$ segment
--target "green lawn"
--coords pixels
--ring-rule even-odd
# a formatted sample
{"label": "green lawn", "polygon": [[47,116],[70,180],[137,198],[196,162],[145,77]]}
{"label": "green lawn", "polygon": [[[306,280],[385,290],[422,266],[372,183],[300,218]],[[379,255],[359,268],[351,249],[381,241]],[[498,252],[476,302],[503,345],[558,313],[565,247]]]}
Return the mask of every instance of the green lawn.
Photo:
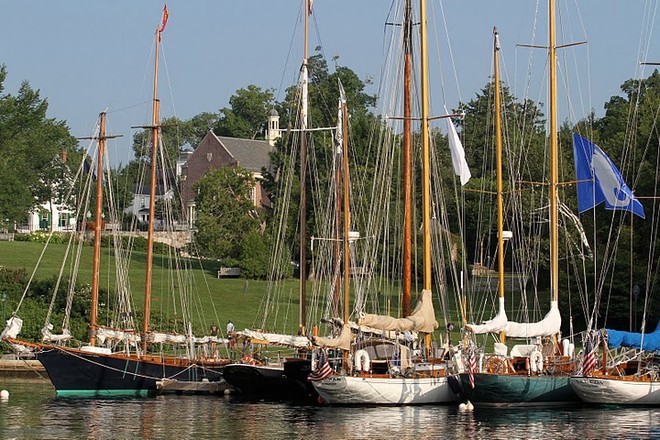
{"label": "green lawn", "polygon": [[[186,260],[193,268],[190,272],[196,299],[190,304],[195,334],[206,334],[212,322],[216,322],[223,331],[229,318],[235,323],[236,331],[260,325],[262,316],[260,305],[267,293],[267,281],[236,279],[218,279],[216,275],[219,263],[215,261]],[[152,289],[152,322],[157,329],[159,319],[170,317],[175,308],[171,293],[171,281],[166,268],[168,263],[162,255],[155,254],[154,259]],[[43,243],[15,242],[0,242],[0,266],[14,269],[25,268],[30,274],[38,261],[43,248]],[[266,329],[296,334],[298,323],[298,279],[286,280],[284,297],[272,306],[273,310],[279,308],[277,328]],[[129,276],[136,311],[143,311],[146,259],[145,253],[135,253],[132,258]],[[35,279],[43,279],[55,277],[59,271],[66,248],[65,244],[51,244],[42,258]],[[113,291],[115,286],[114,260],[109,254],[110,248],[101,248],[100,286],[107,291]],[[85,246],[83,250],[78,281],[91,284],[93,246]],[[451,319],[455,327],[451,339],[455,344],[460,338],[461,322],[458,318],[453,295],[449,295]],[[398,307],[397,293],[381,292],[383,305],[388,296],[391,300],[390,308],[395,315]],[[439,331],[444,332],[444,323],[440,321]],[[110,302],[101,297],[100,303]],[[308,282],[308,293],[313,282]],[[437,315],[440,320],[439,310]]]}
{"label": "green lawn", "polygon": [[[253,326],[259,313],[259,306],[267,291],[267,283],[263,281],[236,279],[217,279],[218,263],[214,261],[200,262],[196,260],[185,260],[193,268],[189,272],[196,299],[190,302],[191,314],[197,332],[205,332],[200,326],[208,326],[215,321],[223,330],[229,318],[233,321],[237,330]],[[174,308],[172,294],[162,294],[172,290],[171,286],[179,281],[171,278],[166,267],[168,263],[162,255],[155,254],[154,259],[152,283],[152,321],[155,325],[160,318],[170,314]],[[4,242],[0,243],[0,266],[12,269],[25,268],[30,275],[40,257],[43,247],[43,243],[23,242],[18,241]],[[131,260],[129,277],[136,310],[143,310],[146,262],[146,255],[142,253],[135,253]],[[50,244],[42,258],[34,279],[43,279],[55,277],[59,272],[66,250],[66,244]],[[100,286],[107,291],[113,291],[115,286],[114,258],[108,255],[110,248],[101,248]],[[93,246],[85,246],[82,253],[78,281],[91,284]],[[298,323],[298,303],[287,298],[285,303],[279,305],[290,310],[287,322],[280,325],[277,330],[296,331]],[[298,280],[290,280],[286,290],[294,292],[298,290]],[[100,302],[105,303],[102,296]]]}

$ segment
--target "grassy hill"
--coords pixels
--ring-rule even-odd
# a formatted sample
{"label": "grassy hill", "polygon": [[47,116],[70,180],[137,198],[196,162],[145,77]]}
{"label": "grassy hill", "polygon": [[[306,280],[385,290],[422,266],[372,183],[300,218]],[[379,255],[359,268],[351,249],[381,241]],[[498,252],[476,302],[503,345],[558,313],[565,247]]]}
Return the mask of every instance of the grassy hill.
{"label": "grassy hill", "polygon": [[[263,281],[236,279],[217,279],[217,273],[219,262],[215,261],[182,260],[191,270],[185,272],[188,281],[172,277],[167,267],[171,263],[162,255],[154,254],[154,260],[152,282],[152,323],[157,327],[159,319],[164,319],[172,313],[182,316],[169,292],[176,290],[171,287],[181,283],[191,284],[193,292],[189,295],[195,298],[188,301],[196,332],[204,333],[214,321],[223,329],[229,318],[234,322],[237,330],[252,326],[261,322],[259,306],[267,291],[267,283]],[[10,269],[25,268],[29,276],[41,258],[39,266],[35,274],[35,280],[55,278],[59,273],[66,250],[66,244],[50,244],[42,256],[43,243],[15,241],[12,242],[0,242],[0,265]],[[131,290],[136,311],[143,310],[146,264],[146,253],[135,253],[131,256],[129,276]],[[116,281],[114,257],[109,255],[110,248],[101,248],[100,288],[106,292],[114,291]],[[276,330],[293,332],[297,330],[298,320],[298,300],[288,298],[278,305],[289,310],[287,322],[281,322]],[[85,246],[82,251],[78,281],[91,285],[93,246]],[[291,288],[286,291],[298,292],[298,280],[290,280]],[[9,297],[7,315],[12,311],[9,305],[17,302],[19,298]],[[102,305],[106,303],[102,294],[99,300]]]}

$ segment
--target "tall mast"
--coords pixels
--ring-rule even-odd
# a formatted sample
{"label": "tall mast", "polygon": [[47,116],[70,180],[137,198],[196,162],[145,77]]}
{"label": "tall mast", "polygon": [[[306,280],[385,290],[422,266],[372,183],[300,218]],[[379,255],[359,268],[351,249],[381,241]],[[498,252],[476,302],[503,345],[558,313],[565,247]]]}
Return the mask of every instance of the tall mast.
{"label": "tall mast", "polygon": [[[344,223],[343,245],[344,261],[344,293],[343,316],[344,323],[348,323],[349,313],[350,261],[349,239],[350,225],[349,175],[348,150],[348,120],[346,99],[344,95],[343,88],[340,82],[340,90],[342,106],[342,142],[343,158],[342,163],[343,185],[343,201]],[[345,352],[346,356],[349,353]]]}
{"label": "tall mast", "polygon": [[147,345],[146,336],[149,330],[150,324],[151,295],[152,291],[151,286],[153,263],[154,218],[155,214],[157,156],[159,141],[159,118],[160,102],[158,98],[158,81],[159,49],[162,30],[163,32],[167,18],[167,9],[165,8],[163,14],[163,22],[156,32],[155,58],[154,67],[152,117],[152,123],[151,127],[152,133],[150,192],[148,226],[148,233],[146,277],[144,301],[143,342],[143,347],[146,352]]}
{"label": "tall mast", "polygon": [[299,334],[305,334],[306,328],[306,281],[307,277],[306,258],[307,233],[306,228],[307,217],[306,208],[306,196],[307,140],[308,92],[308,24],[311,11],[309,0],[303,0],[305,5],[304,10],[304,52],[303,61],[301,69],[302,93],[301,126],[300,178],[300,247],[300,287]]}
{"label": "tall mast", "polygon": [[[497,182],[497,212],[498,234],[498,284],[499,308],[503,308],[505,288],[504,271],[504,239],[503,235],[504,231],[503,200],[502,140],[501,117],[501,101],[500,90],[499,67],[499,52],[500,48],[497,28],[494,28],[493,32],[494,76],[494,84],[495,132],[496,154]],[[500,342],[504,342],[506,337],[503,329],[500,333]]]}
{"label": "tall mast", "polygon": [[118,136],[106,136],[106,112],[101,112],[100,117],[99,136],[91,139],[98,139],[97,171],[96,190],[96,202],[95,209],[93,265],[91,300],[90,333],[90,339],[89,344],[94,347],[96,342],[98,307],[99,281],[100,261],[100,251],[102,220],[102,206],[103,194],[102,190],[103,172],[103,162],[105,155],[106,140]]}
{"label": "tall mast", "polygon": [[551,280],[551,301],[556,302],[558,301],[558,230],[558,196],[557,192],[558,184],[558,141],[557,137],[556,76],[556,47],[555,24],[555,5],[554,0],[549,0],[549,69],[550,105],[549,109],[550,115],[550,157],[551,161],[550,168],[550,246]]}
{"label": "tall mast", "polygon": [[90,139],[98,141],[97,169],[96,194],[94,233],[93,270],[92,276],[91,299],[90,326],[90,338],[89,345],[95,346],[97,329],[99,281],[100,263],[100,251],[102,220],[102,210],[103,192],[102,188],[103,174],[103,162],[105,155],[106,140],[121,136],[117,135],[108,136],[105,131],[106,127],[106,112],[100,113],[99,135],[95,137],[84,137],[78,139]]}
{"label": "tall mast", "polygon": [[404,87],[403,94],[404,104],[403,141],[403,210],[404,214],[403,225],[403,271],[401,316],[405,317],[411,315],[411,303],[412,265],[411,261],[412,237],[412,176],[411,117],[411,87],[412,65],[412,7],[411,0],[406,0],[405,4],[404,21]]}
{"label": "tall mast", "polygon": [[104,112],[100,114],[100,121],[97,164],[96,194],[96,198],[94,232],[94,246],[91,303],[90,332],[90,345],[95,347],[96,341],[99,285],[100,251],[101,225],[102,201],[103,160],[105,152],[105,135],[106,113]]}
{"label": "tall mast", "polygon": [[423,231],[423,262],[424,266],[423,277],[423,289],[427,290],[431,290],[431,278],[432,274],[431,265],[431,234],[430,223],[431,219],[430,208],[430,150],[429,127],[428,66],[428,60],[426,10],[426,0],[420,0],[420,36],[421,58],[421,92],[422,98],[421,112],[422,156],[422,200],[423,204],[422,209]]}

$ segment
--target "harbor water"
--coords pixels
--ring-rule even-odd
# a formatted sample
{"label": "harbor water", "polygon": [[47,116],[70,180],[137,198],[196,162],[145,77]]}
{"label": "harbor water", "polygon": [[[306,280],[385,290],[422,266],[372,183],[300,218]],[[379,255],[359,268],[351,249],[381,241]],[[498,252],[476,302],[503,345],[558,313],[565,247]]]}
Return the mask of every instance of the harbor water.
{"label": "harbor water", "polygon": [[549,439],[660,438],[660,409],[651,407],[630,408],[616,407],[528,408],[475,409],[471,412],[461,412],[457,405],[412,407],[354,407],[298,406],[285,403],[259,402],[246,402],[236,396],[164,395],[151,398],[111,399],[74,399],[56,398],[52,386],[46,380],[2,379],[0,388],[9,391],[9,399],[0,401],[0,438],[5,439],[242,439],[420,439]]}

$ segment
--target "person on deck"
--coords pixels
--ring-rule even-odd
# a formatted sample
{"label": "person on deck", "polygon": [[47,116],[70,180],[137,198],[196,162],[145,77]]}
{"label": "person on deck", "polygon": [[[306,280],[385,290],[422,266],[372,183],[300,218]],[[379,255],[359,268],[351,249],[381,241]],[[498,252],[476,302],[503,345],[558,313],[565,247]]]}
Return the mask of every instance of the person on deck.
{"label": "person on deck", "polygon": [[213,358],[217,358],[217,348],[216,339],[218,335],[218,329],[217,324],[213,323],[210,328],[210,334],[211,338],[213,338],[211,341],[211,350]]}
{"label": "person on deck", "polygon": [[232,348],[234,347],[234,343],[235,343],[234,339],[234,335],[235,327],[232,321],[230,319],[227,324],[226,331],[227,329],[227,336],[229,340],[229,347]]}

